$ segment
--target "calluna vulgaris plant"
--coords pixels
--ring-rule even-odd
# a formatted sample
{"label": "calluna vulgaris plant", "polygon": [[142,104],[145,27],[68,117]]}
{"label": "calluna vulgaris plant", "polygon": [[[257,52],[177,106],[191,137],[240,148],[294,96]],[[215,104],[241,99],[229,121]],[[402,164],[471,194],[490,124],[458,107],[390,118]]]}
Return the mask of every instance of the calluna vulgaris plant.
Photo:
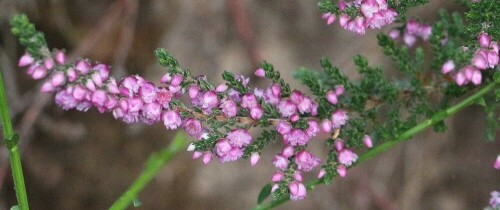
{"label": "calluna vulgaris plant", "polygon": [[[36,31],[25,15],[14,16],[11,21],[12,31],[26,48],[26,53],[19,59],[19,67],[27,67],[27,72],[33,79],[42,81],[40,92],[55,93],[55,103],[65,110],[86,111],[94,107],[101,113],[110,112],[114,117],[127,123],[162,124],[169,130],[184,129],[194,140],[186,149],[193,153],[193,157],[208,165],[214,158],[224,163],[248,158],[252,167],[258,163],[262,149],[271,143],[281,144],[282,148],[271,161],[277,169],[271,178],[272,184],[264,187],[259,197],[259,209],[271,208],[289,199],[298,200],[305,198],[308,190],[319,184],[329,184],[335,176],[346,177],[348,169],[386,150],[431,126],[437,131],[444,131],[446,127],[443,120],[471,104],[482,104],[487,114],[487,139],[494,140],[498,125],[498,102],[500,98],[499,46],[500,34],[500,5],[497,0],[455,1],[470,8],[464,15],[440,11],[438,21],[432,24],[423,22],[417,18],[407,18],[406,13],[409,8],[426,4],[427,0],[367,0],[341,1],[323,0],[318,5],[328,26],[338,19],[341,27],[360,36],[368,30],[395,23],[392,30],[377,37],[383,52],[393,60],[396,67],[405,76],[398,81],[387,79],[380,68],[371,66],[363,56],[354,57],[355,64],[362,77],[359,81],[352,81],[325,58],[321,59],[322,72],[301,68],[294,76],[308,87],[312,95],[293,89],[268,62],[263,62],[255,72],[256,77],[268,78],[269,84],[266,89],[252,88],[248,77],[227,72],[222,73],[223,84],[213,84],[204,75],[194,76],[164,49],[155,50],[155,55],[167,71],[157,84],[138,75],[130,75],[118,80],[111,76],[108,65],[81,58],[74,61],[67,60],[64,50],[49,50],[42,33]],[[319,157],[308,150],[308,144],[323,144],[328,153],[327,157]],[[492,191],[489,209],[500,209],[500,194]],[[306,184],[302,174],[316,172],[318,179]],[[424,60],[424,50],[419,45],[430,45],[432,60]],[[313,140],[321,132],[331,135],[324,141]],[[250,135],[249,130],[256,127],[263,129],[259,135]],[[274,198],[270,203],[260,204],[271,192]],[[500,155],[493,164],[495,169],[500,169]],[[120,200],[126,208],[132,198]],[[459,102],[455,99],[466,98]]]}

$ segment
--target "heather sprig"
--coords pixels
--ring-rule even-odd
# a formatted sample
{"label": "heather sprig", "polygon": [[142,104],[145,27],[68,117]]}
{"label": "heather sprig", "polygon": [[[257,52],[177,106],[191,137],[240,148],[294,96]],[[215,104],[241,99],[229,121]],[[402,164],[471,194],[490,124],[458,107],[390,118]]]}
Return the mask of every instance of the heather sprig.
{"label": "heather sprig", "polygon": [[[387,33],[376,36],[382,52],[390,58],[401,76],[396,79],[385,76],[382,68],[370,65],[367,59],[360,55],[354,56],[354,63],[361,78],[356,81],[352,80],[326,58],[319,60],[323,71],[301,68],[294,76],[308,87],[312,95],[300,90],[294,90],[271,64],[264,61],[254,72],[255,76],[265,79],[269,82],[266,88],[252,88],[249,77],[225,71],[222,75],[223,83],[214,84],[204,75],[195,76],[164,48],[153,52],[167,72],[155,83],[135,74],[119,79],[114,78],[108,65],[81,58],[69,62],[63,50],[49,50],[42,33],[37,31],[24,14],[11,19],[12,31],[26,48],[26,52],[20,59],[18,65],[27,68],[27,72],[33,79],[42,81],[41,92],[55,93],[55,103],[65,110],[87,111],[94,107],[101,113],[112,113],[114,117],[126,123],[163,124],[167,130],[184,129],[193,140],[186,149],[193,153],[193,158],[207,164],[216,159],[223,163],[249,158],[252,166],[259,164],[261,151],[270,143],[279,143],[281,148],[270,161],[276,168],[267,186],[258,198],[261,203],[271,192],[275,200],[262,208],[272,207],[288,199],[299,200],[307,197],[307,191],[319,184],[328,184],[337,176],[346,177],[348,169],[408,139],[432,125],[436,131],[444,131],[446,127],[443,120],[471,104],[484,105],[487,116],[487,139],[493,140],[498,127],[498,108],[500,75],[498,71],[499,55],[498,42],[499,38],[498,15],[499,7],[491,0],[484,0],[468,4],[471,8],[464,18],[455,13],[440,12],[440,19],[434,24],[426,23],[416,18],[406,18],[406,10],[424,4],[427,0],[367,0],[341,1],[324,0],[318,4],[329,26],[338,18],[343,28],[362,36],[368,29],[374,29],[396,22],[400,23]],[[309,144],[323,144],[327,153],[326,157],[319,157],[308,149]],[[317,172],[317,179],[307,185],[303,175],[309,172]],[[427,64],[423,45],[430,44],[433,59]],[[164,150],[165,158],[151,158],[161,166],[171,155],[171,150]],[[131,188],[136,195],[148,181],[141,182]],[[478,90],[456,105],[451,105],[455,99]],[[313,141],[321,132],[328,138],[320,142]],[[141,180],[150,180],[155,172],[146,172]],[[158,165],[146,167],[146,171],[159,171]],[[126,206],[131,198],[126,196],[119,206]],[[261,128],[261,134],[251,135],[253,128]]]}

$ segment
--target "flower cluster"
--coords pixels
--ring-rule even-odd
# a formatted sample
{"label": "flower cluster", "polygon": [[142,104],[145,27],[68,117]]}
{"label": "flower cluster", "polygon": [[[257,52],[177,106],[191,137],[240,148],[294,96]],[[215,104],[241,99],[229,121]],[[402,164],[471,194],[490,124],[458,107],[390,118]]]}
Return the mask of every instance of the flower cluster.
{"label": "flower cluster", "polygon": [[[22,56],[19,62],[19,66],[29,66],[27,73],[35,79],[46,79],[41,87],[41,92],[55,92],[55,102],[65,110],[75,109],[81,111],[86,111],[93,106],[100,112],[112,112],[114,117],[128,123],[141,122],[150,125],[158,122],[162,119],[167,129],[177,129],[181,124],[181,119],[178,111],[170,109],[169,103],[173,97],[178,97],[178,93],[180,89],[179,83],[183,80],[176,75],[169,81],[169,85],[164,87],[159,87],[137,75],[124,77],[118,84],[114,78],[109,76],[110,71],[110,67],[104,64],[97,63],[93,64],[88,60],[81,59],[73,64],[66,63],[65,54],[61,51],[55,51],[52,56],[37,61],[28,53]],[[162,80],[163,84],[168,82]]]}
{"label": "flower cluster", "polygon": [[[372,29],[379,28],[386,25],[393,23],[398,15],[393,9],[389,8],[386,0],[356,0],[349,2],[342,0],[338,2],[339,20],[341,27],[345,29],[355,33],[359,35],[364,35],[366,31],[366,28]],[[322,18],[326,20],[328,25],[332,24],[335,20],[337,16],[330,12],[323,14]],[[356,15],[354,16],[350,16],[352,10]]]}
{"label": "flower cluster", "polygon": [[[312,138],[322,132],[328,134],[337,133],[347,122],[349,118],[347,112],[341,109],[334,110],[328,119],[318,119],[318,101],[296,89],[283,95],[283,84],[274,80],[266,89],[248,87],[249,79],[241,75],[232,75],[228,82],[217,85],[210,84],[204,76],[192,77],[190,73],[180,68],[165,74],[160,81],[160,85],[156,85],[138,75],[127,76],[117,82],[110,74],[110,67],[104,64],[91,62],[85,59],[80,59],[73,63],[67,62],[65,52],[57,50],[39,59],[27,53],[20,58],[19,66],[28,68],[28,74],[37,80],[45,79],[40,92],[55,92],[55,102],[65,110],[74,109],[85,112],[94,106],[100,113],[111,112],[114,117],[128,123],[142,123],[150,125],[162,122],[167,129],[183,128],[188,134],[198,140],[189,145],[188,151],[193,151],[193,159],[201,158],[204,164],[208,164],[214,157],[223,163],[237,160],[248,156],[252,166],[258,163],[260,158],[259,151],[252,146],[255,140],[247,131],[253,126],[261,124],[261,128],[271,126],[281,137],[284,146],[282,151],[273,158],[272,162],[278,170],[272,177],[272,181],[276,183],[273,187],[273,191],[279,188],[290,195],[292,200],[303,199],[306,195],[306,189],[302,177],[302,172],[310,172],[320,164],[321,160],[306,149]],[[346,147],[343,140],[337,139],[335,145],[338,165],[337,172],[343,178],[346,174],[346,169],[354,163],[358,157],[352,150]],[[345,90],[342,85],[337,85],[322,96],[334,107]],[[265,77],[269,73],[268,69],[259,68],[254,72],[257,77]],[[367,147],[372,147],[371,138],[367,135],[363,141]],[[190,104],[181,103],[180,98],[185,95],[190,99]],[[321,169],[319,178],[325,175],[325,170]],[[252,154],[245,156],[248,151]]]}
{"label": "flower cluster", "polygon": [[411,20],[406,23],[406,25],[403,31],[399,29],[394,29],[390,30],[388,34],[390,38],[394,39],[395,40],[399,39],[401,37],[401,33],[403,33],[402,39],[405,45],[409,47],[412,47],[417,42],[417,38],[419,38],[419,37],[424,41],[428,41],[432,33],[432,27],[424,23],[422,23],[416,20]]}
{"label": "flower cluster", "polygon": [[[491,41],[491,37],[483,32],[479,34],[478,39],[479,48],[473,53],[473,57],[470,62],[471,63],[465,65],[458,70],[456,70],[455,62],[453,60],[449,60],[443,64],[442,69],[442,74],[451,74],[452,78],[453,78],[457,85],[461,86],[466,85],[470,83],[477,85],[481,84],[482,80],[482,75],[481,71],[493,68],[498,65],[499,61],[499,46],[497,42]],[[468,48],[463,48],[463,50],[468,51]]]}

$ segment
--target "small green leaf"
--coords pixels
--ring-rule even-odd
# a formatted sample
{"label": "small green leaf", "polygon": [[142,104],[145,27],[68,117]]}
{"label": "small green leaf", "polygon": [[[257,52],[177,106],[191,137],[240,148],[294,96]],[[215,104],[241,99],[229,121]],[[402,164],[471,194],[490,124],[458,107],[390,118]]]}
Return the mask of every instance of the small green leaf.
{"label": "small green leaf", "polygon": [[15,205],[11,207],[10,210],[19,210],[20,208],[19,209],[18,205]]}
{"label": "small green leaf", "polygon": [[261,189],[261,190],[258,196],[258,200],[257,203],[260,204],[268,197],[270,196],[268,195],[271,195],[272,184],[270,183],[266,185]]}
{"label": "small green leaf", "polygon": [[485,107],[486,107],[486,102],[484,98],[482,96],[480,99],[479,97],[477,101],[476,102],[477,104],[482,106]]}

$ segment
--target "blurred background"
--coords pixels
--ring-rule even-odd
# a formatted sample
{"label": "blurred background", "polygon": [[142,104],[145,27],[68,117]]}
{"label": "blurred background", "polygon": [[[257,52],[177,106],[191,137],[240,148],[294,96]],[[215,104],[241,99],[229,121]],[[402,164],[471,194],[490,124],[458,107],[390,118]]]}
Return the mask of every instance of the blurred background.
{"label": "blurred background", "polygon": [[[305,88],[292,78],[292,72],[301,66],[320,70],[319,59],[325,55],[353,79],[357,77],[351,58],[358,53],[367,56],[373,65],[386,67],[388,74],[394,73],[392,63],[383,56],[376,43],[376,30],[359,37],[340,29],[337,22],[328,28],[324,22],[314,0],[291,1],[287,0],[219,0],[207,1],[185,0],[160,1],[112,0],[0,0],[0,64],[3,71],[16,130],[20,133],[23,165],[31,209],[106,209],[118,198],[139,174],[145,161],[150,154],[168,145],[174,134],[161,126],[127,125],[114,119],[111,114],[99,114],[94,108],[86,113],[71,111],[65,112],[53,104],[53,95],[37,93],[39,85],[15,65],[24,50],[10,33],[8,19],[16,13],[26,13],[40,31],[45,33],[50,48],[65,48],[72,58],[86,57],[112,65],[112,74],[118,77],[129,74],[138,74],[156,82],[165,71],[156,62],[152,51],[159,47],[165,48],[179,60],[182,66],[188,67],[196,74],[205,74],[213,81],[220,82],[223,69],[250,75],[261,60],[268,60],[296,90]],[[484,114],[479,107],[470,107],[445,122],[449,127],[446,133],[425,132],[387,152],[349,171],[347,178],[335,180],[331,185],[318,187],[300,202],[288,202],[277,209],[454,209],[481,209],[488,204],[489,192],[500,189],[500,176],[491,166],[500,150],[500,142],[486,142],[484,136]],[[253,168],[246,160],[223,164],[214,161],[205,167],[200,160],[192,161],[190,152],[182,152],[173,159],[137,198],[144,204],[136,209],[249,209],[255,206],[259,191],[270,179],[275,170],[271,163],[272,156],[282,148],[277,144],[264,149],[260,164]],[[16,202],[6,148],[2,145],[0,152],[0,210],[9,209]],[[418,15],[425,21],[436,20],[438,8],[464,11],[449,1],[433,1],[424,7],[411,10],[411,15]],[[326,154],[322,141],[311,144],[314,152],[323,158]]]}

